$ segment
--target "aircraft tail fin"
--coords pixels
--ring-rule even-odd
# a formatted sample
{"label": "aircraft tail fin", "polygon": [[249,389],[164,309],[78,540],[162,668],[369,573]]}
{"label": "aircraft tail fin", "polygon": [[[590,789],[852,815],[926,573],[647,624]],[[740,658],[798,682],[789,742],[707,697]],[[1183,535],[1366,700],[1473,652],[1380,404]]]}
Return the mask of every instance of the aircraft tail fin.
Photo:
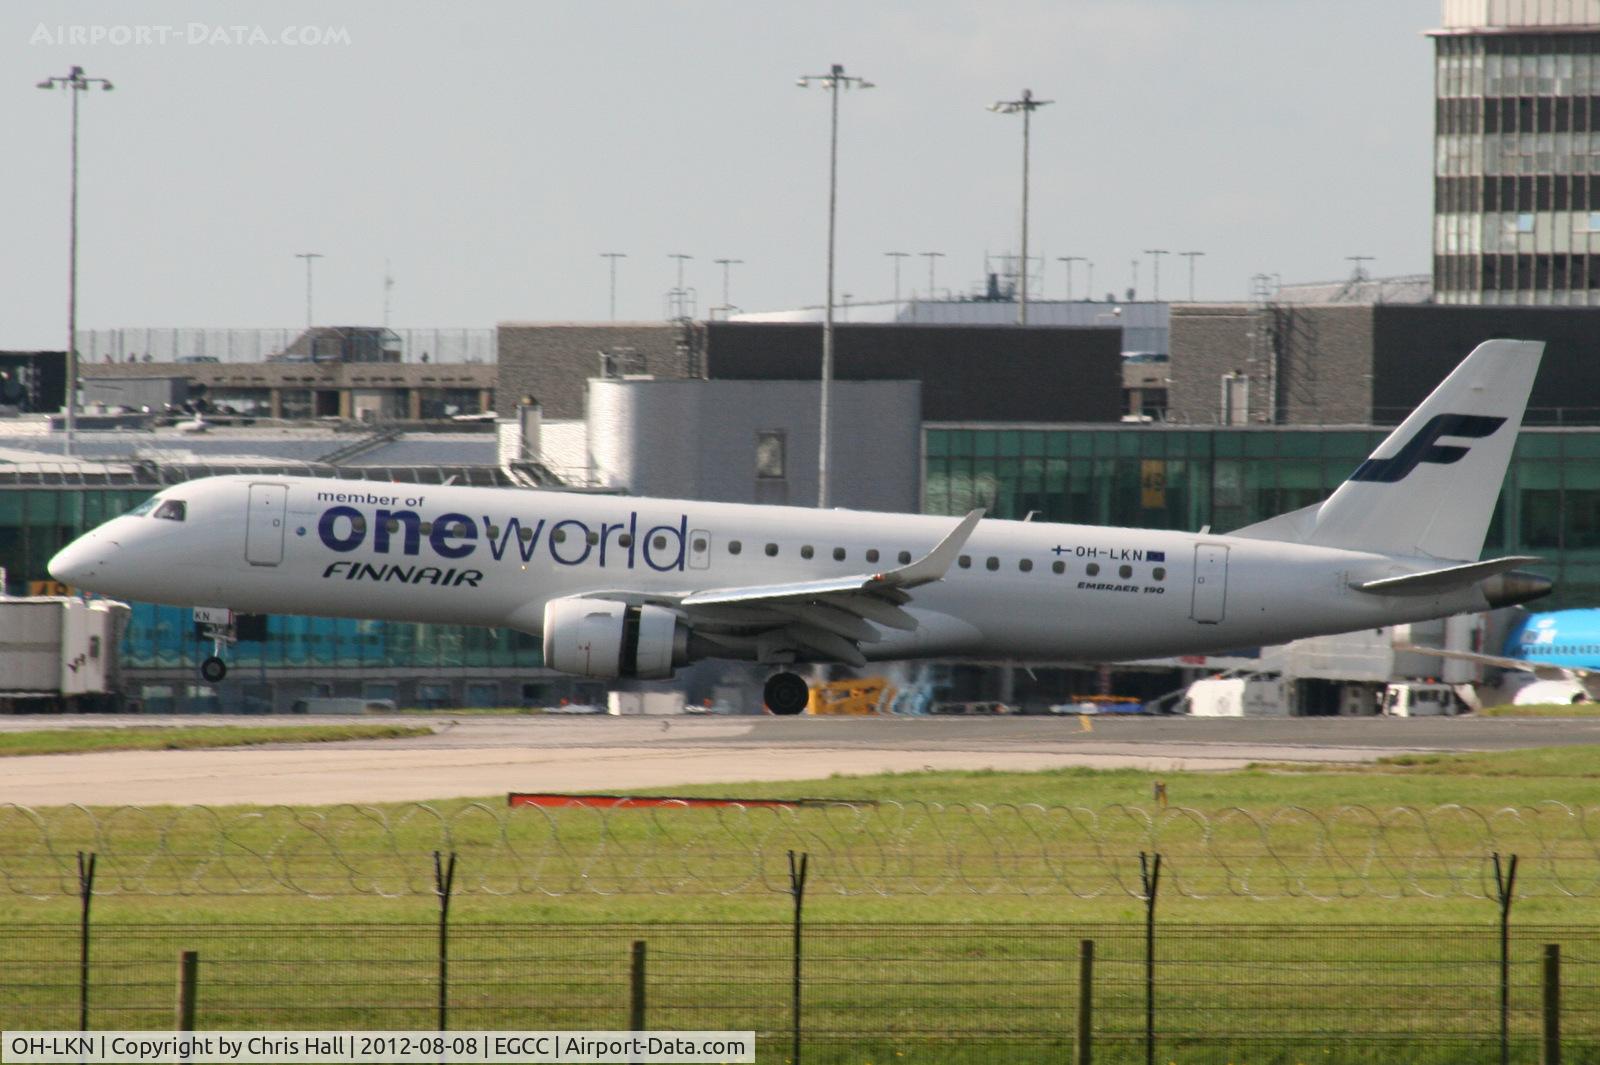
{"label": "aircraft tail fin", "polygon": [[1390,554],[1473,561],[1479,557],[1545,345],[1537,341],[1492,340],[1482,343],[1446,377],[1411,415],[1321,504],[1238,530],[1233,535],[1261,539],[1285,540]]}

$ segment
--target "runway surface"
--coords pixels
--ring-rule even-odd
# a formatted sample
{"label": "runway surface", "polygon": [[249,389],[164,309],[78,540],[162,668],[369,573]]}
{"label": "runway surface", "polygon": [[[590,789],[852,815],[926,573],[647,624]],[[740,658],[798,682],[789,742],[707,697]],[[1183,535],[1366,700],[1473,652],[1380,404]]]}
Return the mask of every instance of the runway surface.
{"label": "runway surface", "polygon": [[[515,790],[596,791],[825,778],[831,775],[943,769],[1031,770],[1075,766],[1161,771],[1234,769],[1255,762],[1360,762],[1403,752],[1490,751],[1542,746],[1600,745],[1600,719],[1353,718],[1225,719],[1098,717],[1087,731],[1076,717],[876,718],[452,716],[441,714],[361,717],[364,722],[430,725],[435,734],[411,739],[202,750],[33,756],[0,760],[0,803],[40,806],[68,804],[304,804],[381,802],[496,795]],[[243,725],[336,723],[357,719],[320,717],[96,716],[0,718],[0,732],[61,727]]]}

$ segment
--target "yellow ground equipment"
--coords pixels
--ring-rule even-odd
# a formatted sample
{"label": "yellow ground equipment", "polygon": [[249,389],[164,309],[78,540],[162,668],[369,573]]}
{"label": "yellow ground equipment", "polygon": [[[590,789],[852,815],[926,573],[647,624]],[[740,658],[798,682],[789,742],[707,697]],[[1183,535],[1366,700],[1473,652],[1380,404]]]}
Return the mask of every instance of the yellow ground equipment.
{"label": "yellow ground equipment", "polygon": [[883,677],[853,678],[812,684],[806,712],[813,715],[868,715],[888,711],[896,696],[898,690]]}

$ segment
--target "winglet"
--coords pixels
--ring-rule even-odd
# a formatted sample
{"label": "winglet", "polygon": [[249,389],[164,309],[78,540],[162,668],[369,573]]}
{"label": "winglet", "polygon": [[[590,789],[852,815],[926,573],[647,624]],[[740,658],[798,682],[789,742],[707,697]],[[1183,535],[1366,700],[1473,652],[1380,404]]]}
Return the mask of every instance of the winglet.
{"label": "winglet", "polygon": [[896,587],[913,587],[941,580],[953,564],[986,511],[981,508],[969,512],[958,525],[943,540],[924,556],[903,567],[888,571],[876,577],[874,582]]}

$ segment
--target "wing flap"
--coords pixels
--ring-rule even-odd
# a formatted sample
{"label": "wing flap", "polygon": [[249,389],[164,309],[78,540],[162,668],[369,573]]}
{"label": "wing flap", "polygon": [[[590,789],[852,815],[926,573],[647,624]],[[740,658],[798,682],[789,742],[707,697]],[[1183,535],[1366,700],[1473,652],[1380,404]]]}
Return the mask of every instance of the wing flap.
{"label": "wing flap", "polygon": [[912,589],[944,579],[982,518],[982,509],[968,513],[931,551],[910,563],[888,571],[770,585],[720,588],[696,591],[673,597],[673,606],[691,619],[716,627],[716,639],[724,643],[749,638],[762,660],[796,655],[866,665],[860,646],[879,642],[884,638],[878,627],[910,632],[918,629],[917,617],[903,608],[912,600]]}

